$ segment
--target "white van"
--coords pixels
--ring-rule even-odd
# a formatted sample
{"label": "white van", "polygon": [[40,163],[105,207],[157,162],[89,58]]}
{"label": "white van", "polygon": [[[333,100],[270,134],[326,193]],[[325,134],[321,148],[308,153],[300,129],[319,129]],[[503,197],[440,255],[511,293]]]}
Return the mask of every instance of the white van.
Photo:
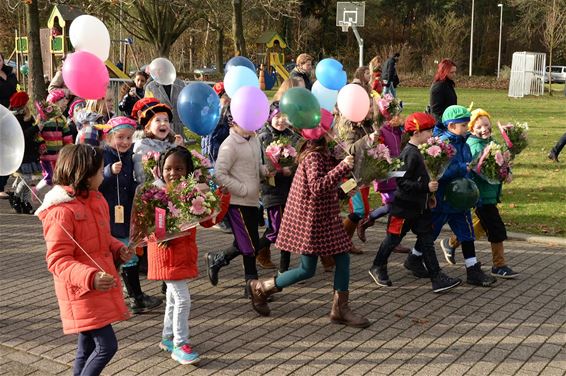
{"label": "white van", "polygon": [[550,69],[550,73],[552,80],[553,83],[566,83],[566,66],[547,66],[546,69],[546,73],[544,79],[544,83],[548,83],[549,79],[548,74]]}

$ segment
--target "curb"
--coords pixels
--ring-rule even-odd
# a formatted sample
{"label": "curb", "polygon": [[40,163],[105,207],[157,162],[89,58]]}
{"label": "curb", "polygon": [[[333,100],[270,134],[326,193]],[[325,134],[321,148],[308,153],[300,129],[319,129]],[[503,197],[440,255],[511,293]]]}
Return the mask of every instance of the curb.
{"label": "curb", "polygon": [[558,246],[562,246],[566,247],[566,238],[554,237],[548,236],[544,236],[529,234],[512,232],[508,232],[508,238],[512,240],[516,240],[525,241],[531,243],[537,243],[541,244]]}

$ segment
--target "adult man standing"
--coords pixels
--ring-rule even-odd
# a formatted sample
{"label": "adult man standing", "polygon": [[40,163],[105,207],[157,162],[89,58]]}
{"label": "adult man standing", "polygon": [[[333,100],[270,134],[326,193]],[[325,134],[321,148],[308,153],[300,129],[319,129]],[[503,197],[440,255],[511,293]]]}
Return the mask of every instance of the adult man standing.
{"label": "adult man standing", "polygon": [[312,63],[313,59],[310,55],[306,53],[302,53],[297,57],[296,64],[295,68],[291,71],[290,76],[291,78],[295,78],[295,77],[303,79],[305,84],[305,88],[310,91],[312,87],[311,76],[312,69],[313,67]]}
{"label": "adult man standing", "polygon": [[397,52],[391,56],[385,63],[384,68],[382,74],[383,74],[382,78],[384,82],[384,87],[383,94],[391,93],[396,98],[396,88],[400,81],[397,74],[396,65],[399,59],[401,53]]}

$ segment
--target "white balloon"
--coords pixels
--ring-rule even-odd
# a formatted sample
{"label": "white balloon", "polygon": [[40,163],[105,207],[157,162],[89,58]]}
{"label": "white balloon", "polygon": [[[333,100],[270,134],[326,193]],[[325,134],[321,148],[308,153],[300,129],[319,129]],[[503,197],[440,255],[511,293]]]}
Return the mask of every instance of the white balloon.
{"label": "white balloon", "polygon": [[23,159],[25,147],[24,135],[21,127],[15,116],[5,107],[0,104],[0,176],[10,175],[19,169]]}
{"label": "white balloon", "polygon": [[338,94],[338,90],[332,90],[325,87],[317,80],[312,86],[311,90],[312,94],[316,97],[319,102],[320,106],[328,111],[332,112],[337,101]]}
{"label": "white balloon", "polygon": [[149,72],[152,78],[158,83],[162,85],[172,85],[176,79],[176,70],[173,64],[168,59],[160,57],[155,59],[150,63],[149,68]]}
{"label": "white balloon", "polygon": [[81,15],[73,20],[70,26],[69,33],[69,37],[72,44],[76,51],[85,51],[94,54],[104,62],[108,59],[110,50],[110,36],[108,30],[102,21],[95,17],[90,15]]}

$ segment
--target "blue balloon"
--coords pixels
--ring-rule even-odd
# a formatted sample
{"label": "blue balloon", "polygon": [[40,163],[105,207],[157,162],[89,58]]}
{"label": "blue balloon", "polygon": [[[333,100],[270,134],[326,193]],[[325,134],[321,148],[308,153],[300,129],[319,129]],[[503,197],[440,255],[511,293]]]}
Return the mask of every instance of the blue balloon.
{"label": "blue balloon", "polygon": [[331,58],[327,58],[322,60],[317,64],[315,72],[317,80],[326,88],[332,90],[339,90],[346,85],[347,81],[347,75],[343,68],[342,64],[336,60]]}
{"label": "blue balloon", "polygon": [[233,98],[237,91],[242,87],[247,86],[251,86],[259,88],[259,80],[254,71],[251,70],[243,66],[235,66],[230,69],[226,74],[224,80],[224,84],[225,90],[229,97]]}
{"label": "blue balloon", "polygon": [[255,72],[256,68],[252,61],[245,57],[241,56],[237,56],[232,58],[226,63],[225,67],[225,71],[228,72],[232,67],[239,66],[243,66]]}
{"label": "blue balloon", "polygon": [[221,107],[219,98],[215,91],[207,84],[200,82],[196,82],[188,85],[183,88],[178,97],[177,106],[177,111],[182,122],[187,128],[201,136],[209,135],[215,128],[220,118]]}

